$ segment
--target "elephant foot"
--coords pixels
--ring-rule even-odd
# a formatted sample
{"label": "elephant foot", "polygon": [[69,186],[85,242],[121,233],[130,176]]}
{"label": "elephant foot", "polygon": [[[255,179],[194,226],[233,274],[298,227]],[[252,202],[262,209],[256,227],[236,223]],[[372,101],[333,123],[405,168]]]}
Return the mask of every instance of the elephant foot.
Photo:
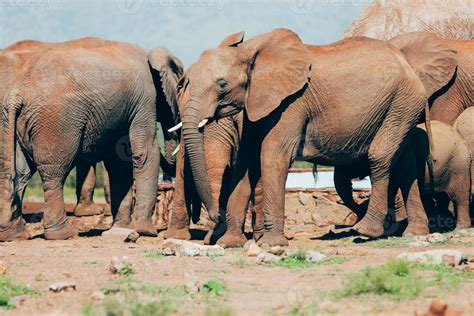
{"label": "elephant foot", "polygon": [[412,224],[410,222],[403,233],[403,235],[404,237],[409,236],[416,236],[427,235],[431,232],[429,232],[429,228],[427,224]]}
{"label": "elephant foot", "polygon": [[98,204],[97,204],[93,202],[89,202],[85,203],[86,202],[82,202],[78,204],[77,204],[74,210],[74,215],[79,217],[84,216],[88,216],[99,215],[104,213],[104,208]]}
{"label": "elephant foot", "polygon": [[156,237],[158,236],[157,231],[152,222],[151,219],[147,219],[149,220],[141,220],[135,221],[135,229],[139,234],[143,236]]}
{"label": "elephant foot", "polygon": [[9,227],[0,230],[0,241],[6,241],[25,240],[29,239],[31,237],[26,228],[25,221],[21,218],[17,218]]}
{"label": "elephant foot", "polygon": [[77,230],[67,219],[59,228],[55,227],[53,227],[45,228],[44,235],[45,235],[45,239],[50,240],[63,240],[68,239],[74,237],[78,235],[78,231]]}
{"label": "elephant foot", "polygon": [[354,231],[355,229],[359,234],[363,236],[375,238],[380,237],[384,234],[384,229],[382,224],[371,221],[365,217],[357,223],[354,227]]}
{"label": "elephant foot", "polygon": [[226,232],[217,242],[217,244],[225,248],[234,248],[243,247],[247,240],[243,234],[242,232],[233,233],[231,232]]}
{"label": "elephant foot", "polygon": [[204,243],[204,245],[210,245],[211,243],[211,239],[214,233],[214,229],[213,231],[212,229],[208,231],[203,241]]}
{"label": "elephant foot", "polygon": [[126,219],[122,219],[124,218],[120,219],[116,219],[113,224],[113,226],[122,228],[135,229],[135,226],[130,218]]}
{"label": "elephant foot", "polygon": [[185,240],[189,240],[191,239],[191,235],[189,229],[190,228],[184,228],[178,229],[169,227],[167,230],[164,234],[164,239],[174,239]]}
{"label": "elephant foot", "polygon": [[472,227],[470,218],[469,220],[458,220],[457,224],[456,225],[456,229],[465,229],[470,228]]}
{"label": "elephant foot", "polygon": [[257,244],[260,246],[267,246],[271,247],[276,246],[289,246],[289,243],[287,239],[284,235],[283,233],[274,231],[268,231],[263,234],[263,236],[257,240]]}

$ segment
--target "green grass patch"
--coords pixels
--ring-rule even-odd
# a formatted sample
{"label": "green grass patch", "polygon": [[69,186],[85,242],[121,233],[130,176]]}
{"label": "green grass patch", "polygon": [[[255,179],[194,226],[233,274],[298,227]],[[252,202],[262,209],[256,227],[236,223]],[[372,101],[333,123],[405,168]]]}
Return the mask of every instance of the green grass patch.
{"label": "green grass patch", "polygon": [[169,315],[175,313],[177,310],[175,303],[169,300],[150,297],[128,296],[125,298],[106,298],[101,305],[95,305],[91,303],[85,304],[82,309],[83,315],[88,316],[111,315],[127,315],[140,316]]}
{"label": "green grass patch", "polygon": [[11,309],[16,307],[12,300],[14,297],[22,295],[38,295],[40,292],[23,285],[14,283],[7,277],[3,275],[0,275],[0,307],[2,308]]}
{"label": "green grass patch", "polygon": [[133,275],[135,272],[132,263],[128,262],[129,261],[125,261],[121,263],[119,268],[117,272],[121,277],[129,277]]}
{"label": "green grass patch", "polygon": [[202,287],[203,292],[212,297],[220,297],[224,296],[225,290],[227,289],[227,285],[221,280],[213,278],[210,278]]}
{"label": "green grass patch", "polygon": [[160,259],[165,257],[165,255],[160,251],[148,251],[150,252],[145,252],[145,257],[150,258]]}
{"label": "green grass patch", "polygon": [[342,290],[335,292],[336,297],[344,297],[366,295],[376,295],[385,296],[392,300],[397,301],[416,298],[420,296],[426,288],[435,288],[452,289],[458,287],[463,282],[474,280],[474,272],[458,270],[443,264],[422,264],[392,259],[382,266],[366,268],[359,272],[350,275],[346,287]]}

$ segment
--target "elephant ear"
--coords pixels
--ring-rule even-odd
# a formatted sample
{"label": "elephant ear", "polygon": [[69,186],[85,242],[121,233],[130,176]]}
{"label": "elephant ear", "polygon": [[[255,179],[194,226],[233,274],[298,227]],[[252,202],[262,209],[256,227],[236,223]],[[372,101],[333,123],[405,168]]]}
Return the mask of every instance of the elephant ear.
{"label": "elephant ear", "polygon": [[183,66],[180,60],[173,55],[165,48],[153,48],[148,55],[148,60],[155,83],[160,82],[166,101],[173,112],[176,117],[178,112],[177,98],[177,84],[183,73]]}
{"label": "elephant ear", "polygon": [[457,51],[447,44],[445,40],[433,33],[425,32],[413,32],[398,36],[390,40],[390,43],[400,49],[421,80],[429,96],[433,95],[437,91],[449,83],[454,75],[457,65],[457,59],[456,57]]}
{"label": "elephant ear", "polygon": [[255,37],[240,45],[241,49],[247,50],[248,57],[250,85],[249,85],[246,106],[248,118],[252,121],[256,121],[267,116],[279,106],[283,100],[301,90],[309,81],[311,68],[310,57],[306,47],[295,33],[286,29],[276,29],[271,32]]}
{"label": "elephant ear", "polygon": [[242,31],[237,33],[232,34],[227,37],[221,42],[219,46],[220,48],[225,47],[234,47],[242,43],[244,39],[244,32]]}

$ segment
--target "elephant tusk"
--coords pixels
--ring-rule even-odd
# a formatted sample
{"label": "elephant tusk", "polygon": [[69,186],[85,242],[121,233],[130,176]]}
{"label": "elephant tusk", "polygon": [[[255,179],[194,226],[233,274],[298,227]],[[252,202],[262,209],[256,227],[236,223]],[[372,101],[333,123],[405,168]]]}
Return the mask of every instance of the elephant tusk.
{"label": "elephant tusk", "polygon": [[173,132],[178,130],[181,129],[182,125],[182,122],[180,122],[180,123],[173,127],[169,129],[168,128],[168,132]]}
{"label": "elephant tusk", "polygon": [[172,151],[172,156],[174,156],[178,153],[180,148],[180,144],[179,143],[173,152]]}
{"label": "elephant tusk", "polygon": [[207,121],[208,123],[209,119],[204,119],[198,124],[198,128],[200,128],[207,124]]}

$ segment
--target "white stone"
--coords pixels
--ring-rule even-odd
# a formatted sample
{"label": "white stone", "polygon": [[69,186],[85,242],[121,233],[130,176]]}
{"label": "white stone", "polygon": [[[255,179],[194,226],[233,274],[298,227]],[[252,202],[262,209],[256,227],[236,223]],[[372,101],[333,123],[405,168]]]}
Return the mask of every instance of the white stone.
{"label": "white stone", "polygon": [[256,258],[256,263],[261,265],[262,264],[266,264],[276,262],[282,259],[279,257],[267,252],[261,252]]}
{"label": "white stone", "polygon": [[321,253],[316,251],[311,250],[306,252],[305,257],[306,260],[314,263],[319,262],[326,259],[327,257],[327,256]]}
{"label": "white stone", "polygon": [[219,256],[225,254],[225,251],[221,246],[217,245],[209,246],[196,243],[190,241],[174,239],[166,239],[163,243],[163,254],[167,255],[184,256],[194,257],[195,256],[206,256],[210,255]]}
{"label": "white stone", "polygon": [[423,263],[427,263],[440,264],[444,262],[443,257],[446,256],[450,256],[454,257],[456,264],[459,264],[465,255],[461,251],[457,250],[449,249],[437,249],[435,250],[431,250],[422,252],[404,253],[397,256],[397,258],[413,262]]}
{"label": "white stone", "polygon": [[138,232],[132,229],[112,226],[112,228],[108,230],[103,232],[101,236],[104,238],[111,239],[118,241],[125,242],[135,242],[138,240],[139,236]]}
{"label": "white stone", "polygon": [[257,257],[262,251],[262,250],[255,242],[251,244],[250,245],[247,252],[247,256],[250,257]]}
{"label": "white stone", "polygon": [[71,282],[57,282],[59,283],[52,284],[49,286],[49,290],[56,293],[69,290],[69,289],[76,290],[76,284]]}

